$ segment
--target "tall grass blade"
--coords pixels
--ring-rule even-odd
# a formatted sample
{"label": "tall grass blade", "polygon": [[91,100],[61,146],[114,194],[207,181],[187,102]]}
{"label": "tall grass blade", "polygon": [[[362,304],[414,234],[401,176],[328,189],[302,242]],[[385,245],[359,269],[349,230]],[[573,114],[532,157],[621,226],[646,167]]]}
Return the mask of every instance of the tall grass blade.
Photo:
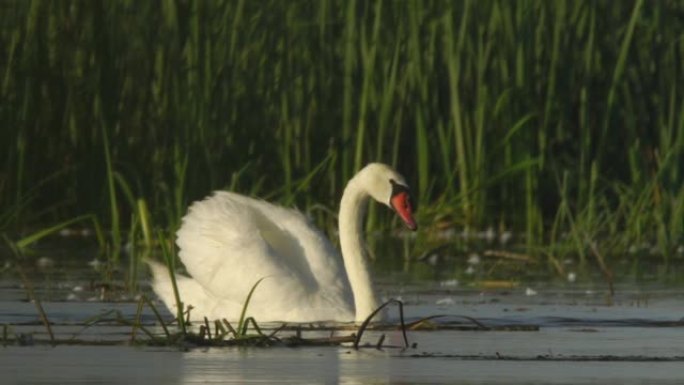
{"label": "tall grass blade", "polygon": [[15,243],[16,247],[20,250],[24,250],[29,246],[46,237],[57,233],[61,230],[66,228],[76,223],[88,221],[93,225],[95,232],[100,243],[102,245],[104,241],[100,225],[95,216],[91,214],[88,214],[79,216],[38,231],[30,235],[24,237]]}
{"label": "tall grass blade", "polygon": [[170,249],[167,239],[161,231],[157,233],[159,238],[163,257],[169,273],[177,308],[176,318],[183,336],[187,335],[186,325],[186,321],[184,317],[184,306],[178,288],[175,273],[175,253]]}
{"label": "tall grass blade", "polygon": [[[107,130],[103,124],[101,131],[102,135],[102,144],[104,152],[109,199],[110,209],[110,221],[113,249],[117,251],[121,244],[121,239],[119,215],[119,210],[116,193],[115,184],[115,172],[111,158],[110,147]],[[114,251],[113,255],[118,259],[118,252]]]}
{"label": "tall grass blade", "polygon": [[263,277],[257,280],[250,290],[247,296],[243,305],[237,327],[238,335],[241,336],[245,336],[247,331],[248,323],[248,319],[245,318],[250,301],[253,294],[258,285],[267,277]]}

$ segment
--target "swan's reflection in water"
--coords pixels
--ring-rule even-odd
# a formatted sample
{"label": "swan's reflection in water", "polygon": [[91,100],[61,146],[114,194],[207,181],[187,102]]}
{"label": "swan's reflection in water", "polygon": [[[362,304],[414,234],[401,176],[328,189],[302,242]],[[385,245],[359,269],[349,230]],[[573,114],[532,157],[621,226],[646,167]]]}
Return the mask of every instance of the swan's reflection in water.
{"label": "swan's reflection in water", "polygon": [[235,384],[262,383],[335,384],[340,383],[339,374],[339,356],[343,352],[337,348],[332,347],[328,348],[260,348],[211,349],[204,351],[194,351],[186,353],[183,365],[183,383],[212,383]]}
{"label": "swan's reflection in water", "polygon": [[[185,353],[183,364],[183,383],[227,383],[234,384],[257,383],[328,384],[356,384],[401,382],[407,371],[402,369],[402,363],[391,357],[400,354],[400,349],[392,349],[378,350],[371,347],[354,350],[350,345],[340,347],[305,347],[291,348],[281,347],[259,348],[230,348],[195,350]],[[404,342],[400,331],[386,332],[385,345],[401,346]],[[380,332],[369,331],[364,336],[364,341],[374,344],[380,337]]]}

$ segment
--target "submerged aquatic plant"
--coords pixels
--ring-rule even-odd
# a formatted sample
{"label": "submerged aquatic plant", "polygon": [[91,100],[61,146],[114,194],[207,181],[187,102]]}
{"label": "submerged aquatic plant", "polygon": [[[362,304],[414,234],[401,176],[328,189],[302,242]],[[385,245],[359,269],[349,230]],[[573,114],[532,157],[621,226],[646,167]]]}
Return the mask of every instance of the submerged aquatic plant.
{"label": "submerged aquatic plant", "polygon": [[[14,268],[19,276],[30,301],[34,303],[40,319],[46,330],[51,343],[55,344],[55,337],[50,322],[39,298],[35,294],[32,282],[28,278],[24,271],[21,260],[22,254],[22,250],[14,244],[8,241],[7,244],[9,245],[15,260]],[[3,331],[3,345],[7,340],[7,326],[4,326]],[[7,242],[6,237],[4,237]]]}

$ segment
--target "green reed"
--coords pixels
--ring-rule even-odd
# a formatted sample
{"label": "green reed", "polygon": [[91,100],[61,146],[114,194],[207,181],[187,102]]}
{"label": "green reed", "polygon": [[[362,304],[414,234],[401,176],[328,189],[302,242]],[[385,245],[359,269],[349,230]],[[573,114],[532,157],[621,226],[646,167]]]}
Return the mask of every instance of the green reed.
{"label": "green reed", "polygon": [[186,335],[187,331],[187,322],[184,316],[185,307],[183,302],[182,302],[176,279],[176,258],[175,248],[170,244],[170,239],[160,231],[157,238],[161,240],[160,244],[164,263],[168,269],[170,281],[172,285],[176,306],[176,321],[177,321],[182,335]]}
{"label": "green reed", "polygon": [[[680,243],[684,131],[683,56],[681,5],[677,2],[515,1],[312,1],[166,1],[161,3],[16,0],[4,2],[0,14],[0,118],[3,127],[0,131],[0,230],[57,224],[92,212],[111,233],[114,247],[136,220],[146,230],[145,243],[150,244],[149,224],[175,230],[189,202],[207,195],[213,189],[230,188],[305,208],[320,205],[334,210],[347,178],[369,160],[392,163],[407,176],[421,204],[420,221],[478,228],[495,225],[524,231],[527,246],[547,244],[561,233],[579,231],[589,237],[622,235],[621,248],[633,239],[653,241],[665,252]],[[34,188],[52,175],[49,189]]]}

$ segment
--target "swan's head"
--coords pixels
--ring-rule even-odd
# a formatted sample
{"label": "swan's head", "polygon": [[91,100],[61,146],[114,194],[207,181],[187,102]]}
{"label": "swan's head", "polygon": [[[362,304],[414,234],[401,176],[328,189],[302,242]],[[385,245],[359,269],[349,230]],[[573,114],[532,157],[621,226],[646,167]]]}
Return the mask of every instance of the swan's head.
{"label": "swan's head", "polygon": [[417,229],[417,225],[413,216],[414,206],[409,187],[405,180],[405,178],[389,166],[379,163],[371,163],[362,169],[354,179],[359,181],[368,194],[374,199],[379,202],[386,205],[394,210],[402,220],[408,228],[415,231]]}

